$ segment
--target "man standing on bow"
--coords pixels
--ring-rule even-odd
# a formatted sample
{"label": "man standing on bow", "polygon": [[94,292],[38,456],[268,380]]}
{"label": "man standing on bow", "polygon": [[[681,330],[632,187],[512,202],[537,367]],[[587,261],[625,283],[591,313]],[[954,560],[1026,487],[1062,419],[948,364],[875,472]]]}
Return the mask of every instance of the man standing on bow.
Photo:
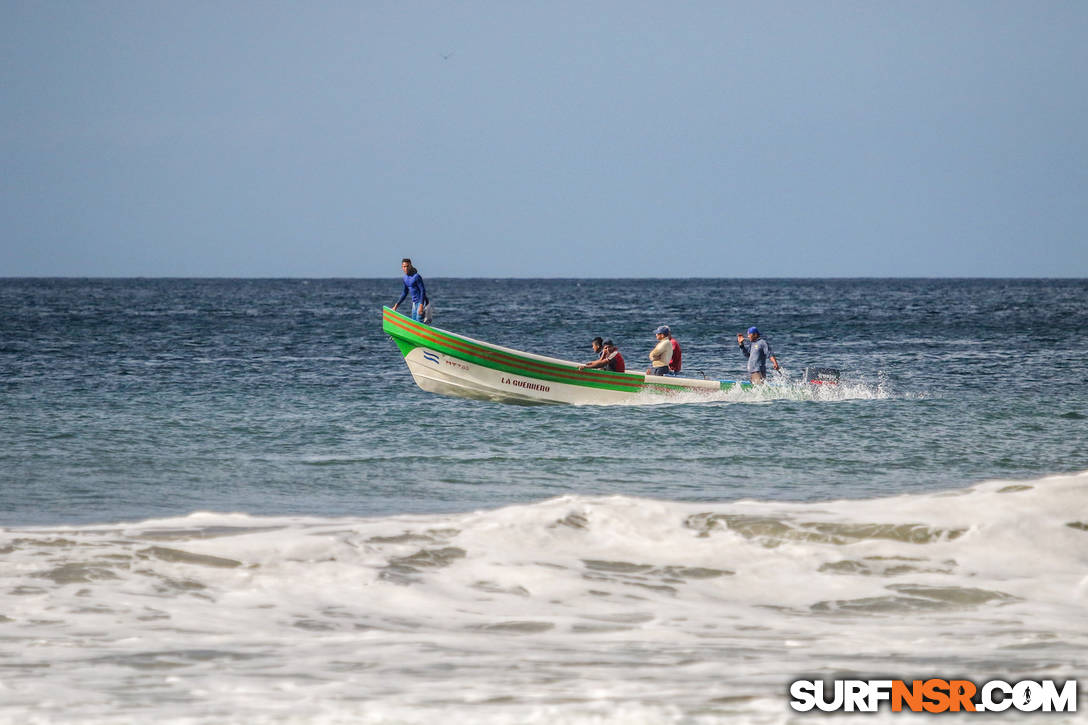
{"label": "man standing on bow", "polygon": [[752,383],[761,384],[765,382],[766,376],[766,365],[768,358],[776,371],[780,370],[780,366],[767,341],[762,338],[758,329],[754,326],[749,328],[747,332],[748,342],[745,341],[743,334],[737,334],[738,344],[742,352],[748,359],[747,369]]}
{"label": "man standing on bow", "polygon": [[410,316],[414,320],[430,324],[428,308],[430,304],[421,275],[412,263],[411,258],[403,258],[402,263],[402,268],[404,288],[401,296],[391,309],[396,312],[398,306],[411,294],[412,307]]}

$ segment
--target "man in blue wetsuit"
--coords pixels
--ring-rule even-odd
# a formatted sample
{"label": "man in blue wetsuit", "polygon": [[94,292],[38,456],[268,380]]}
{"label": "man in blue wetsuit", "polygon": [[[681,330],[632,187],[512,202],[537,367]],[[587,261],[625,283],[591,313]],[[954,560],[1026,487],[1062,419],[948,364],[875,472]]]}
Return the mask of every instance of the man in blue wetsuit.
{"label": "man in blue wetsuit", "polygon": [[410,293],[412,301],[412,307],[411,316],[413,320],[428,322],[424,317],[424,308],[429,301],[427,297],[423,280],[409,258],[403,258],[402,263],[404,290],[398,301],[393,305],[392,310],[396,311],[398,307]]}
{"label": "man in blue wetsuit", "polygon": [[761,384],[765,382],[766,376],[766,363],[768,359],[772,362],[773,366],[776,371],[780,370],[780,366],[767,341],[761,338],[759,331],[756,327],[750,327],[747,332],[749,344],[745,342],[744,335],[737,333],[737,341],[742,352],[748,359],[747,369],[752,383]]}

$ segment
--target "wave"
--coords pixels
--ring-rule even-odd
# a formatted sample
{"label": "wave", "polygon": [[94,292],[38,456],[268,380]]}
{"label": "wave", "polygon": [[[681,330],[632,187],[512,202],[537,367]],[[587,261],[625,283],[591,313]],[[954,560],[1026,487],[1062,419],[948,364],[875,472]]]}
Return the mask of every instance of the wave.
{"label": "wave", "polygon": [[207,512],[125,525],[0,529],[0,548],[8,565],[0,598],[1,653],[9,673],[0,718],[49,702],[56,720],[78,702],[100,702],[82,721],[107,721],[116,711],[168,720],[165,701],[203,707],[208,723],[224,713],[270,721],[359,719],[425,722],[441,715],[454,721],[622,722],[683,722],[702,714],[743,722],[777,722],[786,718],[785,684],[804,673],[947,674],[985,678],[1082,671],[1088,666],[1088,473],[1029,481],[992,481],[944,493],[808,503],[741,501],[703,505],[627,497],[561,497],[533,504],[459,514],[368,518],[261,517]]}

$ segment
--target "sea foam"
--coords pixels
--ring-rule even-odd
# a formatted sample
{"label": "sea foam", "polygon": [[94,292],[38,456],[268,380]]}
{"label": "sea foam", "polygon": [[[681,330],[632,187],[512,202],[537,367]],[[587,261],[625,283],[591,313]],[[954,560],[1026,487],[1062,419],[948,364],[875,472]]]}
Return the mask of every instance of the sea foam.
{"label": "sea foam", "polygon": [[1088,665],[1088,473],[1029,481],[992,481],[944,493],[810,503],[761,502],[685,503],[626,497],[561,497],[533,504],[451,515],[368,518],[275,518],[213,513],[117,525],[0,529],[5,566],[0,577],[0,720],[15,722],[436,722],[778,722],[788,720],[787,683],[803,676],[963,676],[978,679],[1074,676]]}

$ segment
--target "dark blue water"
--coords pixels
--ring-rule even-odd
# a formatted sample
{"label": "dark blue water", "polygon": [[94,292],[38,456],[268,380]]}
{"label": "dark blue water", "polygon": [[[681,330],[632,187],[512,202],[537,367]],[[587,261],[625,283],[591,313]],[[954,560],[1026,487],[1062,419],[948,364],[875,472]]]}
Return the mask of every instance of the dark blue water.
{"label": "dark blue water", "polygon": [[438,327],[523,350],[573,360],[589,360],[592,336],[613,337],[635,369],[652,348],[654,326],[667,322],[684,347],[685,369],[718,379],[743,376],[734,334],[758,324],[789,375],[797,378],[808,363],[840,367],[846,382],[839,394],[817,399],[791,395],[632,406],[525,408],[434,396],[416,388],[394,344],[382,333],[380,308],[397,300],[399,280],[0,280],[0,524],[87,523],[166,517],[198,511],[365,516],[397,513],[466,511],[575,493],[632,495],[676,500],[727,501],[746,498],[812,501],[958,488],[989,478],[1026,478],[1088,469],[1088,280],[428,280]]}

